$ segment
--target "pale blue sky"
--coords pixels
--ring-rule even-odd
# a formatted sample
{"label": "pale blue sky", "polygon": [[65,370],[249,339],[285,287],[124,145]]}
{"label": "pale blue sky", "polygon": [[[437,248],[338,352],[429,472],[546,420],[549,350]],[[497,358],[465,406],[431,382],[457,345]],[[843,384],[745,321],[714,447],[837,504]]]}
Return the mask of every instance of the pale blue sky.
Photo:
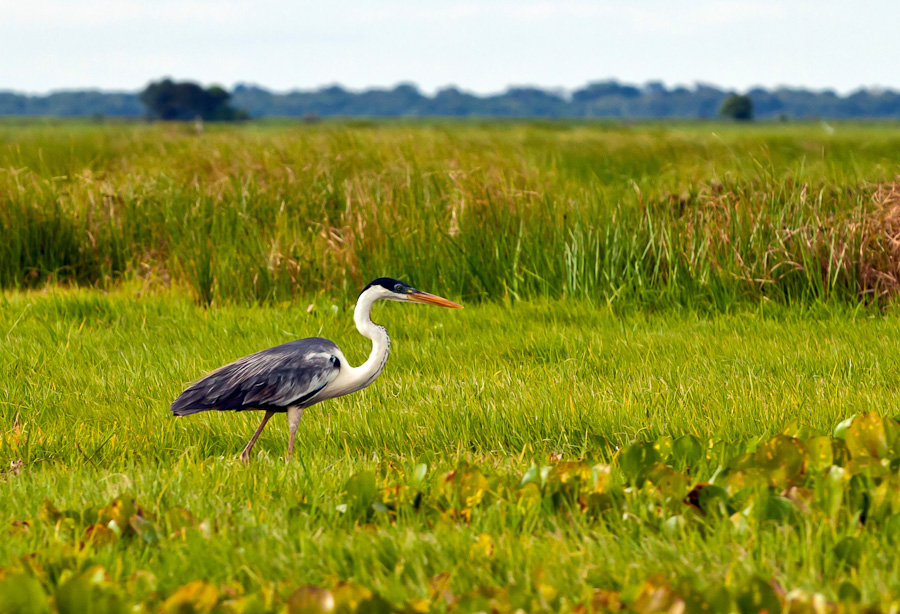
{"label": "pale blue sky", "polygon": [[848,91],[861,86],[900,87],[900,0],[703,0],[519,1],[343,0],[0,0],[0,89],[39,92],[63,88],[139,89],[150,79],[166,76],[231,86],[238,82],[253,82],[275,90],[308,89],[336,82],[355,89],[414,81],[427,93],[450,83],[478,93],[497,92],[512,84],[573,89],[587,82],[612,77],[639,84],[656,78],[670,85],[703,82],[742,89],[755,85],[792,85]]}

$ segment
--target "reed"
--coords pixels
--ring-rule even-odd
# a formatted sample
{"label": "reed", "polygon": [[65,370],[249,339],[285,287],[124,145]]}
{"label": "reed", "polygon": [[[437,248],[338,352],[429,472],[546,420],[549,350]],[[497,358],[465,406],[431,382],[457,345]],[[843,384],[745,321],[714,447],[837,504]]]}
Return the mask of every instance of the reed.
{"label": "reed", "polygon": [[625,127],[602,124],[456,123],[329,123],[314,125],[275,123],[213,128],[200,136],[179,125],[0,124],[0,248],[0,287],[31,288],[53,283],[110,288],[126,280],[141,280],[148,285],[184,285],[203,303],[264,303],[323,293],[351,296],[371,277],[388,274],[471,301],[502,298],[573,297],[616,303],[703,305],[725,310],[736,303],[764,299],[785,302],[885,302],[897,291],[900,256],[900,162],[896,159],[900,135],[891,125],[845,125],[829,136],[816,125],[735,127],[715,124]]}

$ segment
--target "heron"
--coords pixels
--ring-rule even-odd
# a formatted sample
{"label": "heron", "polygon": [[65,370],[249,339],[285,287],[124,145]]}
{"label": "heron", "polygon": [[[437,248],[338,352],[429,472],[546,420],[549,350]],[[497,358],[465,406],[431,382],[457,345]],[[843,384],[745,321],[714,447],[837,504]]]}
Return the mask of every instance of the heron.
{"label": "heron", "polygon": [[373,343],[368,359],[356,368],[349,364],[338,346],[328,338],[312,337],[291,341],[241,358],[210,373],[187,388],[170,406],[174,416],[184,416],[210,410],[227,411],[260,410],[265,412],[261,423],[240,455],[240,460],[246,464],[250,459],[250,452],[267,423],[277,413],[287,413],[289,436],[287,459],[293,456],[296,434],[304,409],[322,401],[357,392],[371,385],[384,370],[390,350],[390,339],[385,328],[373,322],[370,315],[373,304],[380,300],[423,303],[451,308],[463,308],[459,304],[438,296],[420,291],[399,280],[383,277],[370,282],[358,297],[354,312],[356,329]]}

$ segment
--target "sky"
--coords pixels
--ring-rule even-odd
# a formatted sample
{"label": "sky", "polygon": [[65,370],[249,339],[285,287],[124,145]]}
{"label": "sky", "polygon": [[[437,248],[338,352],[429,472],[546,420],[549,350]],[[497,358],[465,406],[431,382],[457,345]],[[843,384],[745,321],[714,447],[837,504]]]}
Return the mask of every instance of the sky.
{"label": "sky", "polygon": [[511,1],[395,0],[0,0],[0,89],[36,93],[62,89],[136,90],[163,76],[226,86],[251,82],[273,90],[312,89],[337,83],[355,90],[413,82],[428,94],[451,84],[482,95],[524,85],[571,90],[593,81],[614,78],[633,84],[659,79],[670,86],[706,83],[742,90],[758,85],[769,87],[785,85],[849,92],[862,86],[900,89],[900,0],[608,0]]}

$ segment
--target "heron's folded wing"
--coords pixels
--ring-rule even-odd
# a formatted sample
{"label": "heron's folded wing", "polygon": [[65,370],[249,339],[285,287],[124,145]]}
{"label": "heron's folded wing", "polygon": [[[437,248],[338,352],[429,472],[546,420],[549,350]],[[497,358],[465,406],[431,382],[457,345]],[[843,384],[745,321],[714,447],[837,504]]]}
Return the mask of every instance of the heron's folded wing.
{"label": "heron's folded wing", "polygon": [[192,385],[172,404],[171,409],[175,415],[184,415],[209,410],[276,409],[308,403],[326,386],[336,378],[340,370],[340,361],[335,353],[336,347],[330,341],[314,338],[297,341],[274,347],[240,359],[215,371]]}

